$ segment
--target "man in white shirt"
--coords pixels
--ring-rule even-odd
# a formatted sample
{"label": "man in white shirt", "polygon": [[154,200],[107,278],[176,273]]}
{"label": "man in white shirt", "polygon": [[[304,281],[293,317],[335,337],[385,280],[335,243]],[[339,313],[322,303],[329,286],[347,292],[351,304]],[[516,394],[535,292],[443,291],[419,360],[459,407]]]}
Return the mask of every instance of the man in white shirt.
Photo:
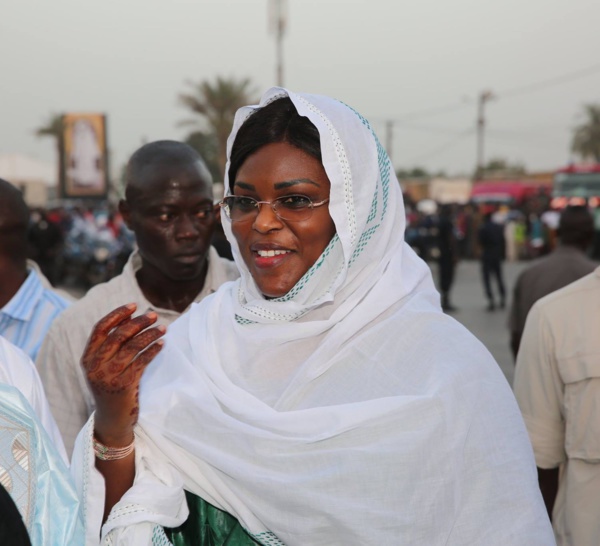
{"label": "man in white shirt", "polygon": [[0,383],[15,387],[27,401],[50,437],[58,452],[66,463],[67,459],[62,439],[49,407],[40,378],[31,359],[21,350],[0,335]]}
{"label": "man in white shirt", "polygon": [[126,197],[119,203],[119,209],[128,227],[135,233],[138,249],[132,254],[121,275],[104,284],[97,285],[59,317],[48,333],[37,360],[37,364],[49,401],[69,454],[72,450],[76,436],[94,409],[94,403],[79,363],[92,328],[98,320],[115,308],[127,303],[136,303],[139,315],[151,310],[158,314],[157,324],[168,326],[193,303],[212,293],[223,283],[240,276],[233,262],[220,258],[210,243],[218,212],[213,204],[212,179],[199,155],[190,146],[174,141],[159,141],[144,145],[132,155],[127,168]]}
{"label": "man in white shirt", "polygon": [[84,527],[80,515],[80,504],[67,469],[67,456],[59,431],[50,411],[39,376],[32,361],[23,351],[0,336],[0,482],[9,494],[17,507],[33,544],[44,546],[60,544],[83,544]]}

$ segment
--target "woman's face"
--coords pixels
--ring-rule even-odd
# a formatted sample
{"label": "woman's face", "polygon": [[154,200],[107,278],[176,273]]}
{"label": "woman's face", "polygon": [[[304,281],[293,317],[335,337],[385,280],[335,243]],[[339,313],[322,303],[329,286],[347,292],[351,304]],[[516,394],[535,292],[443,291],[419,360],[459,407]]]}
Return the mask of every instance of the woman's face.
{"label": "woman's face", "polygon": [[[268,204],[262,204],[257,215],[245,220],[232,222],[232,231],[238,243],[242,257],[261,292],[267,297],[274,298],[287,294],[315,262],[335,234],[335,227],[326,204],[314,208],[309,219],[298,221],[281,220]],[[248,157],[238,170],[233,189],[234,195],[251,197],[259,201],[270,201],[288,195],[303,195],[309,197],[314,204],[329,198],[330,182],[321,163],[309,154],[287,143],[274,143],[266,145]]]}

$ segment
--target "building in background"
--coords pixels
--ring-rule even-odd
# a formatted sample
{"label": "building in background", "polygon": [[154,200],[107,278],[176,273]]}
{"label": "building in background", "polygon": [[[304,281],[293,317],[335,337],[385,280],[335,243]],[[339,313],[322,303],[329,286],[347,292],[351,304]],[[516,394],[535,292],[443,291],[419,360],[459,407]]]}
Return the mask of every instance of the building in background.
{"label": "building in background", "polygon": [[45,207],[49,201],[56,195],[57,181],[57,170],[54,164],[37,159],[23,154],[13,153],[0,154],[0,178],[3,178],[17,187],[22,191],[26,202],[29,207]]}

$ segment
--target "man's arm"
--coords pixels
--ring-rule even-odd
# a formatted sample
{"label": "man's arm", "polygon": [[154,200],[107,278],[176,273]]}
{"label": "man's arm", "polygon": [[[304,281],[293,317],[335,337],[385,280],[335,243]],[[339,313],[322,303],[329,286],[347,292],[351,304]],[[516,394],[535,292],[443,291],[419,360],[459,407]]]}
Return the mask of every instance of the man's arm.
{"label": "man's arm", "polygon": [[520,331],[519,325],[522,324],[520,317],[520,311],[522,303],[521,300],[521,285],[523,276],[521,274],[517,279],[513,288],[512,299],[508,317],[508,325],[510,333],[510,344],[514,360],[516,361],[522,335],[522,331]]}
{"label": "man's arm", "polygon": [[512,331],[511,332],[511,341],[510,339],[511,349],[516,363],[516,361],[520,345],[522,334],[519,332],[514,330]]}
{"label": "man's arm", "polygon": [[561,411],[563,400],[563,386],[556,361],[554,339],[544,311],[537,302],[528,314],[517,358],[514,383],[514,392],[525,421],[533,448],[537,467],[540,487],[546,506],[550,515],[557,495],[559,467],[566,459],[564,444],[565,440],[565,425]]}
{"label": "man's arm", "polygon": [[558,489],[559,468],[544,469],[537,467],[538,475],[538,479],[540,488],[542,495],[550,520],[552,522],[552,513]]}

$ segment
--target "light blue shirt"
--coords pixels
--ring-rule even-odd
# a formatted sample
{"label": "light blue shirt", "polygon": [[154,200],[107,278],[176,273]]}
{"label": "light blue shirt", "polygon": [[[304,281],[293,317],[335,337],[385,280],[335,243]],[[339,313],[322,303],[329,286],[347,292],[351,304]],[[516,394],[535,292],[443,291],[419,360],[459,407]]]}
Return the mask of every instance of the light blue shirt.
{"label": "light blue shirt", "polygon": [[32,408],[17,388],[0,382],[0,465],[3,469],[3,484],[19,509],[33,545],[40,546],[79,546],[85,544],[84,531],[79,500],[67,467]]}
{"label": "light blue shirt", "polygon": [[0,334],[12,343],[23,350],[34,361],[44,338],[52,322],[64,309],[70,305],[69,301],[52,290],[43,276],[38,271],[34,266],[29,268],[29,273],[25,281],[10,301],[0,309]]}

